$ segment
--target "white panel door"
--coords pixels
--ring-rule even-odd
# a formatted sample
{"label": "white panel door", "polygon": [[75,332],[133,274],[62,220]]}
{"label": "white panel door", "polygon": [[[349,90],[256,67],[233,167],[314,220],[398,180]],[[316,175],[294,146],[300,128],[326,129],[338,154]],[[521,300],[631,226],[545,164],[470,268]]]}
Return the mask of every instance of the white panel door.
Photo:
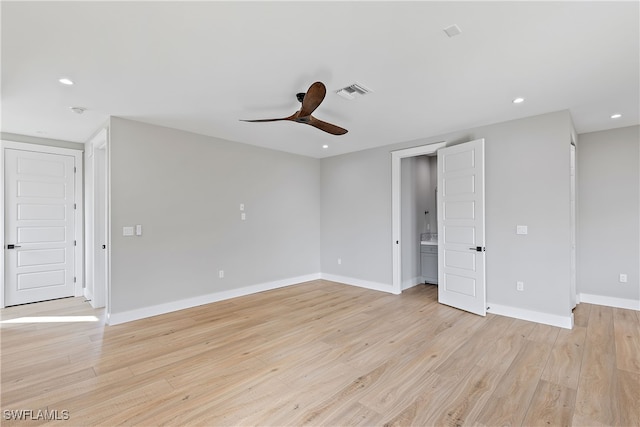
{"label": "white panel door", "polygon": [[74,252],[75,218],[74,207],[75,189],[74,166],[75,160],[73,156],[5,149],[5,306],[46,300],[70,296],[74,296]]}
{"label": "white panel door", "polygon": [[484,139],[474,141],[438,150],[438,235],[439,279],[438,298],[440,303],[484,316],[486,312],[485,257],[484,181]]}

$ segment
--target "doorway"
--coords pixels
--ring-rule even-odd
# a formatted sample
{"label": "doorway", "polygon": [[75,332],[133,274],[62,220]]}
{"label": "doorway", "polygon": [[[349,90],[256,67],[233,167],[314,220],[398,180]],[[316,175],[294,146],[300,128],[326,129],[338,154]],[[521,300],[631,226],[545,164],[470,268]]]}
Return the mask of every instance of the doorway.
{"label": "doorway", "polygon": [[[393,271],[392,292],[395,294],[400,294],[403,288],[402,265],[403,246],[402,242],[406,236],[402,236],[402,193],[403,189],[402,168],[402,160],[405,159],[428,155],[432,156],[436,154],[437,150],[446,146],[446,142],[439,142],[431,144],[392,152],[392,232],[393,258]],[[408,280],[414,280],[412,277]]]}
{"label": "doorway", "polygon": [[438,257],[438,302],[481,315],[486,315],[485,239],[484,208],[484,138],[447,147],[445,142],[392,152],[392,199],[393,293],[402,293],[402,258],[403,254],[402,233],[402,158],[431,154],[437,152],[437,191]]}
{"label": "doorway", "polygon": [[106,307],[108,301],[109,266],[108,253],[109,244],[108,240],[109,232],[108,209],[108,133],[107,129],[103,129],[87,143],[87,148],[85,152],[87,197],[86,202],[86,237],[87,243],[86,258],[87,272],[85,292],[85,297],[94,308]]}
{"label": "doorway", "polygon": [[400,248],[402,256],[401,263],[402,291],[420,284],[430,284],[434,285],[438,284],[437,227],[437,158],[435,154],[401,158],[401,231]]}

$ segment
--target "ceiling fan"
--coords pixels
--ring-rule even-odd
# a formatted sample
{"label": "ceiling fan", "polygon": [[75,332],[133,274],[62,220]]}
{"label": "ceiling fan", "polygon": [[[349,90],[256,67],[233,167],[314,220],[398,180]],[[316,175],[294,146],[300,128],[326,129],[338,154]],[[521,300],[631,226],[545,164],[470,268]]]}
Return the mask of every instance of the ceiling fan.
{"label": "ceiling fan", "polygon": [[335,125],[323,121],[316,118],[311,115],[322,102],[326,94],[326,86],[321,82],[316,82],[311,85],[306,93],[299,93],[295,96],[302,105],[301,109],[288,117],[271,119],[241,120],[247,122],[257,122],[288,121],[293,121],[299,123],[308,124],[328,133],[335,135],[342,135],[348,132],[347,130]]}

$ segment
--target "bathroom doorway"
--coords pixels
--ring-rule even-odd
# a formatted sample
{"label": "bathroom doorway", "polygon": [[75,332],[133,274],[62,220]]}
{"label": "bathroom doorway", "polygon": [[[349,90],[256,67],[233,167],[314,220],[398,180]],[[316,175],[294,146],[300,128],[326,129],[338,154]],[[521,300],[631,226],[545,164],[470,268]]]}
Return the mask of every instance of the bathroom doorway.
{"label": "bathroom doorway", "polygon": [[[392,198],[393,270],[393,293],[400,294],[402,290],[424,282],[421,270],[422,257],[421,248],[421,237],[431,238],[430,245],[437,242],[437,217],[435,192],[437,169],[437,150],[445,146],[447,142],[438,142],[431,144],[392,152]],[[437,246],[432,246],[436,250],[435,254],[429,255],[437,266]],[[435,273],[437,278],[437,269]]]}
{"label": "bathroom doorway", "polygon": [[401,259],[402,291],[420,284],[429,284],[436,285],[438,281],[437,191],[437,156],[433,154],[402,158],[401,163],[401,251],[402,255]]}

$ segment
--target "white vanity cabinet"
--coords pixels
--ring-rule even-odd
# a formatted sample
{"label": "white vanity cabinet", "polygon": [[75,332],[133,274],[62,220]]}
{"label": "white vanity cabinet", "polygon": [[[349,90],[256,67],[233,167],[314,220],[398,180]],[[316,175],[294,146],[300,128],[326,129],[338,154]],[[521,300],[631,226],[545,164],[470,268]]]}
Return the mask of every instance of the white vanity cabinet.
{"label": "white vanity cabinet", "polygon": [[424,283],[433,284],[438,284],[438,248],[437,244],[427,244],[421,243],[420,247],[421,261],[421,275]]}

